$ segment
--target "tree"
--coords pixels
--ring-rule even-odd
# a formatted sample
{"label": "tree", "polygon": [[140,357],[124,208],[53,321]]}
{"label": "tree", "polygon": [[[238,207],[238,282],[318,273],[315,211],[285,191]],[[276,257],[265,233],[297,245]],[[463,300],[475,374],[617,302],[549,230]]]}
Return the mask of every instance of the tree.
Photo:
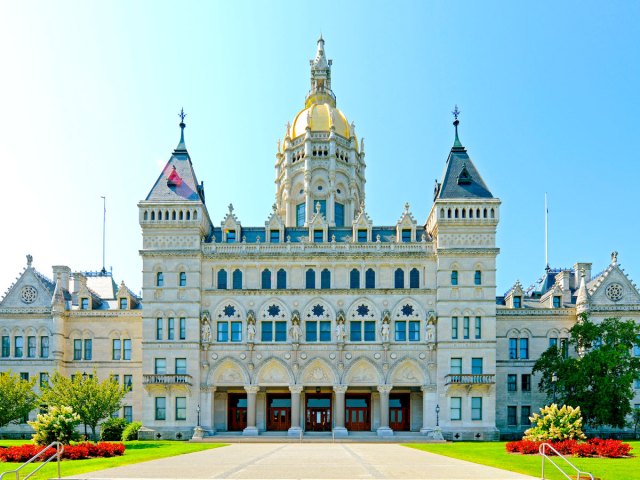
{"label": "tree", "polygon": [[70,406],[79,416],[83,424],[91,428],[92,438],[96,440],[96,429],[101,420],[107,418],[114,412],[121,408],[123,399],[129,388],[122,386],[110,377],[100,382],[95,371],[90,375],[77,373],[70,379],[55,372],[51,379],[50,387],[45,389],[42,395],[42,401],[51,406]]}
{"label": "tree", "polygon": [[640,425],[640,408],[634,408],[632,415],[631,424],[633,426],[634,430],[634,438],[638,440],[638,428]]}
{"label": "tree", "polygon": [[586,424],[594,428],[608,425],[622,429],[626,424],[626,417],[632,413],[631,401],[634,394],[632,387],[632,381],[640,376],[640,357],[633,357],[632,350],[640,335],[640,326],[632,320],[621,320],[617,318],[608,318],[597,324],[590,320],[584,313],[571,329],[569,343],[576,355],[565,357],[557,346],[550,347],[535,363],[533,373],[541,373],[541,379],[538,388],[550,398],[555,397],[560,404],[579,406]]}
{"label": "tree", "polygon": [[19,374],[12,374],[11,370],[4,372],[0,372],[0,427],[2,427],[27,417],[29,413],[36,405],[38,399],[37,394],[32,390],[36,379],[28,380],[22,379]]}

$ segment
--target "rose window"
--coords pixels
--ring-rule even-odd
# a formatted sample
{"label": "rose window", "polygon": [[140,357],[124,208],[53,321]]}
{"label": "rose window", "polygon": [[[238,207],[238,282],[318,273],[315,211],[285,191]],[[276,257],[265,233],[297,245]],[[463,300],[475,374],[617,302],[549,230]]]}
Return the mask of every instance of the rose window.
{"label": "rose window", "polygon": [[614,301],[618,301],[622,298],[623,294],[623,286],[617,283],[613,283],[608,286],[607,287],[605,291],[606,295],[610,300]]}
{"label": "rose window", "polygon": [[25,303],[29,304],[34,302],[36,300],[37,296],[37,290],[32,286],[28,285],[28,286],[23,287],[21,291],[21,300]]}

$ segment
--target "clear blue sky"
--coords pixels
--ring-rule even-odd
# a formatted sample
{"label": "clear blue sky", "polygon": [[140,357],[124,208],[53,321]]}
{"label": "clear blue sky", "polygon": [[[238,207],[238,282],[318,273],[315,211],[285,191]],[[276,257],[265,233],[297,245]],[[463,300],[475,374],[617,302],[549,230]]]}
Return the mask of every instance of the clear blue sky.
{"label": "clear blue sky", "polygon": [[107,196],[107,266],[137,292],[141,286],[140,235],[136,203],[146,196],[179,139],[178,116],[181,106],[187,113],[186,141],[199,179],[204,181],[211,220],[218,226],[230,201],[244,226],[263,225],[274,199],[274,155],[285,126],[302,107],[309,84],[309,64],[320,31],[325,36],[327,56],[333,59],[333,85],[339,106],[367,142],[367,209],[375,224],[394,225],[407,200],[418,222],[424,222],[431,207],[434,178],[440,178],[453,138],[451,110],[456,103],[461,111],[460,137],[492,192],[504,202],[499,230],[498,295],[519,279],[528,286],[544,269],[544,191],[549,192],[550,260],[553,267],[571,266],[576,261],[592,261],[596,272],[606,267],[613,249],[630,275],[640,282],[640,260],[637,193],[640,171],[638,156],[640,61],[640,1],[510,2],[399,2],[312,2],[0,1],[0,9],[2,55],[0,137],[2,152],[0,295],[25,265],[25,254],[32,253],[36,268],[51,277],[51,264],[66,264],[76,271],[102,268],[102,194]]}

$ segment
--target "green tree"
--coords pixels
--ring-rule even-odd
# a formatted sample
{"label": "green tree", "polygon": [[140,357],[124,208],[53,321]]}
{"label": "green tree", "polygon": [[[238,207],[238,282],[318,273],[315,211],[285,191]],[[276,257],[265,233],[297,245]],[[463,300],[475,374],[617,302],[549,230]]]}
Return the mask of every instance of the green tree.
{"label": "green tree", "polygon": [[608,318],[599,323],[594,323],[584,313],[570,331],[569,345],[575,355],[564,357],[556,345],[551,347],[535,362],[533,373],[541,373],[541,379],[538,386],[539,390],[546,393],[549,398],[555,397],[559,404],[575,405],[580,407],[585,423],[593,428],[609,425],[613,427],[622,428],[626,425],[626,417],[632,413],[631,401],[634,394],[632,387],[632,381],[640,375],[640,358],[633,356],[632,349],[640,334],[640,325],[631,320],[621,320],[617,318]]}
{"label": "green tree", "polygon": [[45,389],[42,395],[43,400],[47,405],[64,406],[70,406],[79,416],[83,424],[91,428],[92,438],[96,440],[96,429],[101,420],[109,417],[114,412],[121,408],[123,399],[129,388],[122,386],[110,377],[102,381],[99,380],[94,369],[92,375],[76,373],[71,379],[63,376],[56,371],[51,379],[49,388]]}
{"label": "green tree", "polygon": [[2,427],[25,418],[36,405],[38,399],[37,394],[32,390],[36,379],[28,380],[22,379],[19,374],[12,374],[11,370],[4,372],[0,372],[0,427]]}

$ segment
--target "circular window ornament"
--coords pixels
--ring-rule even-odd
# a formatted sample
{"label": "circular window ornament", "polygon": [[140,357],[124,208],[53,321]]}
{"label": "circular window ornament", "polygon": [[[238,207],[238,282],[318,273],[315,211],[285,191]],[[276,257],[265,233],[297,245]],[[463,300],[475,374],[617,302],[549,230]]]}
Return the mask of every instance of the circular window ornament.
{"label": "circular window ornament", "polygon": [[611,300],[615,302],[621,300],[623,296],[623,286],[617,283],[613,283],[608,285],[605,291],[607,297]]}
{"label": "circular window ornament", "polygon": [[36,288],[30,285],[26,285],[28,286],[23,287],[21,291],[21,299],[23,303],[30,304],[32,303],[36,300],[37,296],[37,292]]}

